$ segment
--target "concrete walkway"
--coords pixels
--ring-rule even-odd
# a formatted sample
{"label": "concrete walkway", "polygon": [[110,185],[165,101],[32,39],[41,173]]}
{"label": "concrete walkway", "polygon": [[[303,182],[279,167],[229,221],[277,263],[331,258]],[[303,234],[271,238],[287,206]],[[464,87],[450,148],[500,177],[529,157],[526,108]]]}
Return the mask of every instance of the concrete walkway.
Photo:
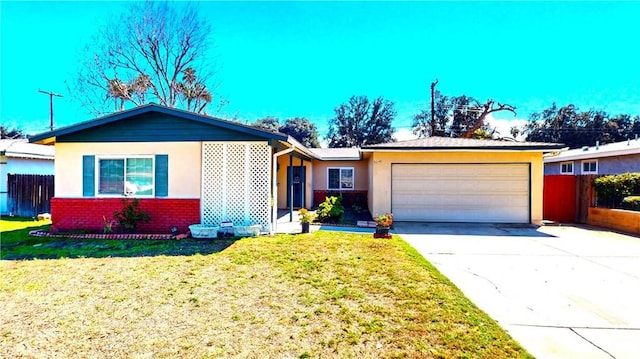
{"label": "concrete walkway", "polygon": [[607,358],[630,359],[640,357],[640,239],[606,231],[575,227],[553,227],[509,226],[473,224],[430,224],[396,223],[396,232],[415,248],[457,286],[477,305],[492,317],[532,354],[538,358]]}
{"label": "concrete walkway", "polygon": [[[278,210],[278,216],[276,233],[293,234],[301,233],[301,224],[298,218],[298,210],[294,210],[291,217],[289,210],[282,210]],[[356,232],[359,233],[374,233],[375,228],[340,226],[325,224],[310,224],[310,232],[321,230],[328,231]]]}
{"label": "concrete walkway", "polygon": [[[298,210],[293,210],[292,217],[289,210],[279,209],[278,212],[278,217],[276,226],[276,233],[291,234],[297,234],[301,233],[301,225],[298,214]],[[310,232],[313,232],[319,230],[321,226],[316,224],[310,224]]]}

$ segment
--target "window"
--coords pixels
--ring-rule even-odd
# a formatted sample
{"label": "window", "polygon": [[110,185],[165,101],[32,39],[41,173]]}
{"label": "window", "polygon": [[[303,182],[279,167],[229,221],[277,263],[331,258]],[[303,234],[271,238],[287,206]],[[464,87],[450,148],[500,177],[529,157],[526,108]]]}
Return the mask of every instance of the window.
{"label": "window", "polygon": [[595,160],[591,160],[587,161],[583,161],[582,164],[582,173],[585,174],[597,174],[598,170],[597,165],[599,163]]}
{"label": "window", "polygon": [[328,184],[327,188],[331,190],[352,190],[354,187],[354,171],[353,167],[341,167],[339,168],[328,168]]}
{"label": "window", "polygon": [[153,157],[129,157],[125,158],[98,158],[98,195],[111,196],[109,195],[153,196],[154,192],[154,178]]}
{"label": "window", "polygon": [[572,174],[574,173],[573,166],[573,162],[565,162],[560,164],[560,173],[563,174]]}

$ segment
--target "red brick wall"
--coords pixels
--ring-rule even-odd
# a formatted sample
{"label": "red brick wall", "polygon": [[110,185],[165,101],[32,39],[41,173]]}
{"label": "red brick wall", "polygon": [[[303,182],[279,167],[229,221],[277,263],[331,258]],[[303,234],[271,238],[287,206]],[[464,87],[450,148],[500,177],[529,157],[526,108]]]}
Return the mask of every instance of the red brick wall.
{"label": "red brick wall", "polygon": [[342,203],[344,207],[350,207],[356,204],[364,208],[368,207],[367,206],[367,197],[368,191],[353,190],[347,191],[325,190],[315,190],[313,193],[314,199],[313,206],[316,207],[321,203],[325,201],[326,197],[331,196],[338,196],[342,195],[343,198]]}
{"label": "red brick wall", "polygon": [[[94,232],[102,232],[104,227],[103,215],[108,219],[113,219],[114,211],[121,210],[124,206],[121,198],[61,198],[53,197],[51,201],[52,229],[64,231],[75,230],[86,230]],[[141,210],[145,211],[152,219],[147,223],[140,223],[137,232],[142,233],[170,233],[171,226],[176,226],[181,233],[187,232],[189,224],[200,223],[200,199],[181,199],[151,198],[139,200]]]}

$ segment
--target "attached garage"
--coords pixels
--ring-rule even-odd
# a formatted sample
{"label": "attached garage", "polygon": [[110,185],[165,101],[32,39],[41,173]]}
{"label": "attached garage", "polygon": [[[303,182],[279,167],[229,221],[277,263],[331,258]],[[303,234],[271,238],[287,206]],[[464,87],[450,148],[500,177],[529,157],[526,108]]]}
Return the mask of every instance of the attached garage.
{"label": "attached garage", "polygon": [[485,163],[467,164],[451,163],[449,164],[392,164],[392,174],[391,209],[397,221],[464,222],[521,223],[530,223],[530,167],[528,163]]}
{"label": "attached garage", "polygon": [[543,153],[562,149],[562,144],[439,137],[428,137],[419,139],[366,146],[361,149],[363,156],[369,163],[369,208],[373,216],[392,211],[395,221],[497,223],[531,223],[538,224],[542,222],[543,167]]}

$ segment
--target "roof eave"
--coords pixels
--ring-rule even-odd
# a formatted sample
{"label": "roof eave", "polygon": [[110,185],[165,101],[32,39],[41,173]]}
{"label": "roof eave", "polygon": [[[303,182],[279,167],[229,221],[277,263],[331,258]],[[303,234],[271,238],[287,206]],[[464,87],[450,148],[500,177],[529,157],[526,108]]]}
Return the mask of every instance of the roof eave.
{"label": "roof eave", "polygon": [[320,159],[315,154],[308,150],[305,146],[301,144],[293,138],[289,136],[286,140],[279,140],[280,143],[286,147],[293,147],[295,152],[304,157],[303,160],[311,161],[315,159]]}
{"label": "roof eave", "polygon": [[410,151],[415,152],[449,152],[454,151],[477,152],[493,151],[530,152],[542,152],[553,151],[562,148],[561,146],[557,147],[549,146],[541,147],[523,146],[513,147],[491,146],[486,146],[484,147],[395,147],[373,148],[362,148],[361,152],[406,152]]}
{"label": "roof eave", "polygon": [[324,161],[357,161],[362,159],[362,156],[357,156],[359,157],[321,157],[320,159]]}
{"label": "roof eave", "polygon": [[49,160],[53,161],[56,157],[52,155],[29,154],[23,153],[5,153],[1,155],[3,155],[7,157],[8,158],[13,158],[32,159],[36,159]]}
{"label": "roof eave", "polygon": [[545,158],[545,163],[553,163],[570,161],[577,160],[593,159],[600,158],[617,156],[630,155],[640,155],[640,148],[633,148],[631,149],[627,149],[617,150],[598,152],[589,152],[566,155],[562,154],[555,156]]}
{"label": "roof eave", "polygon": [[43,136],[36,138],[36,136],[33,136],[29,138],[29,142],[31,143],[43,145],[54,145],[56,141],[56,136]]}
{"label": "roof eave", "polygon": [[222,127],[243,132],[266,139],[281,140],[287,140],[288,135],[274,133],[260,130],[252,127],[213,117],[197,114],[179,109],[171,108],[154,104],[148,104],[135,108],[108,115],[95,119],[64,127],[57,130],[45,132],[31,137],[29,141],[33,143],[50,144],[55,143],[57,137],[99,126],[118,121],[124,118],[140,115],[151,112],[157,112],[169,115],[173,115],[184,118],[211,125],[213,121]]}

